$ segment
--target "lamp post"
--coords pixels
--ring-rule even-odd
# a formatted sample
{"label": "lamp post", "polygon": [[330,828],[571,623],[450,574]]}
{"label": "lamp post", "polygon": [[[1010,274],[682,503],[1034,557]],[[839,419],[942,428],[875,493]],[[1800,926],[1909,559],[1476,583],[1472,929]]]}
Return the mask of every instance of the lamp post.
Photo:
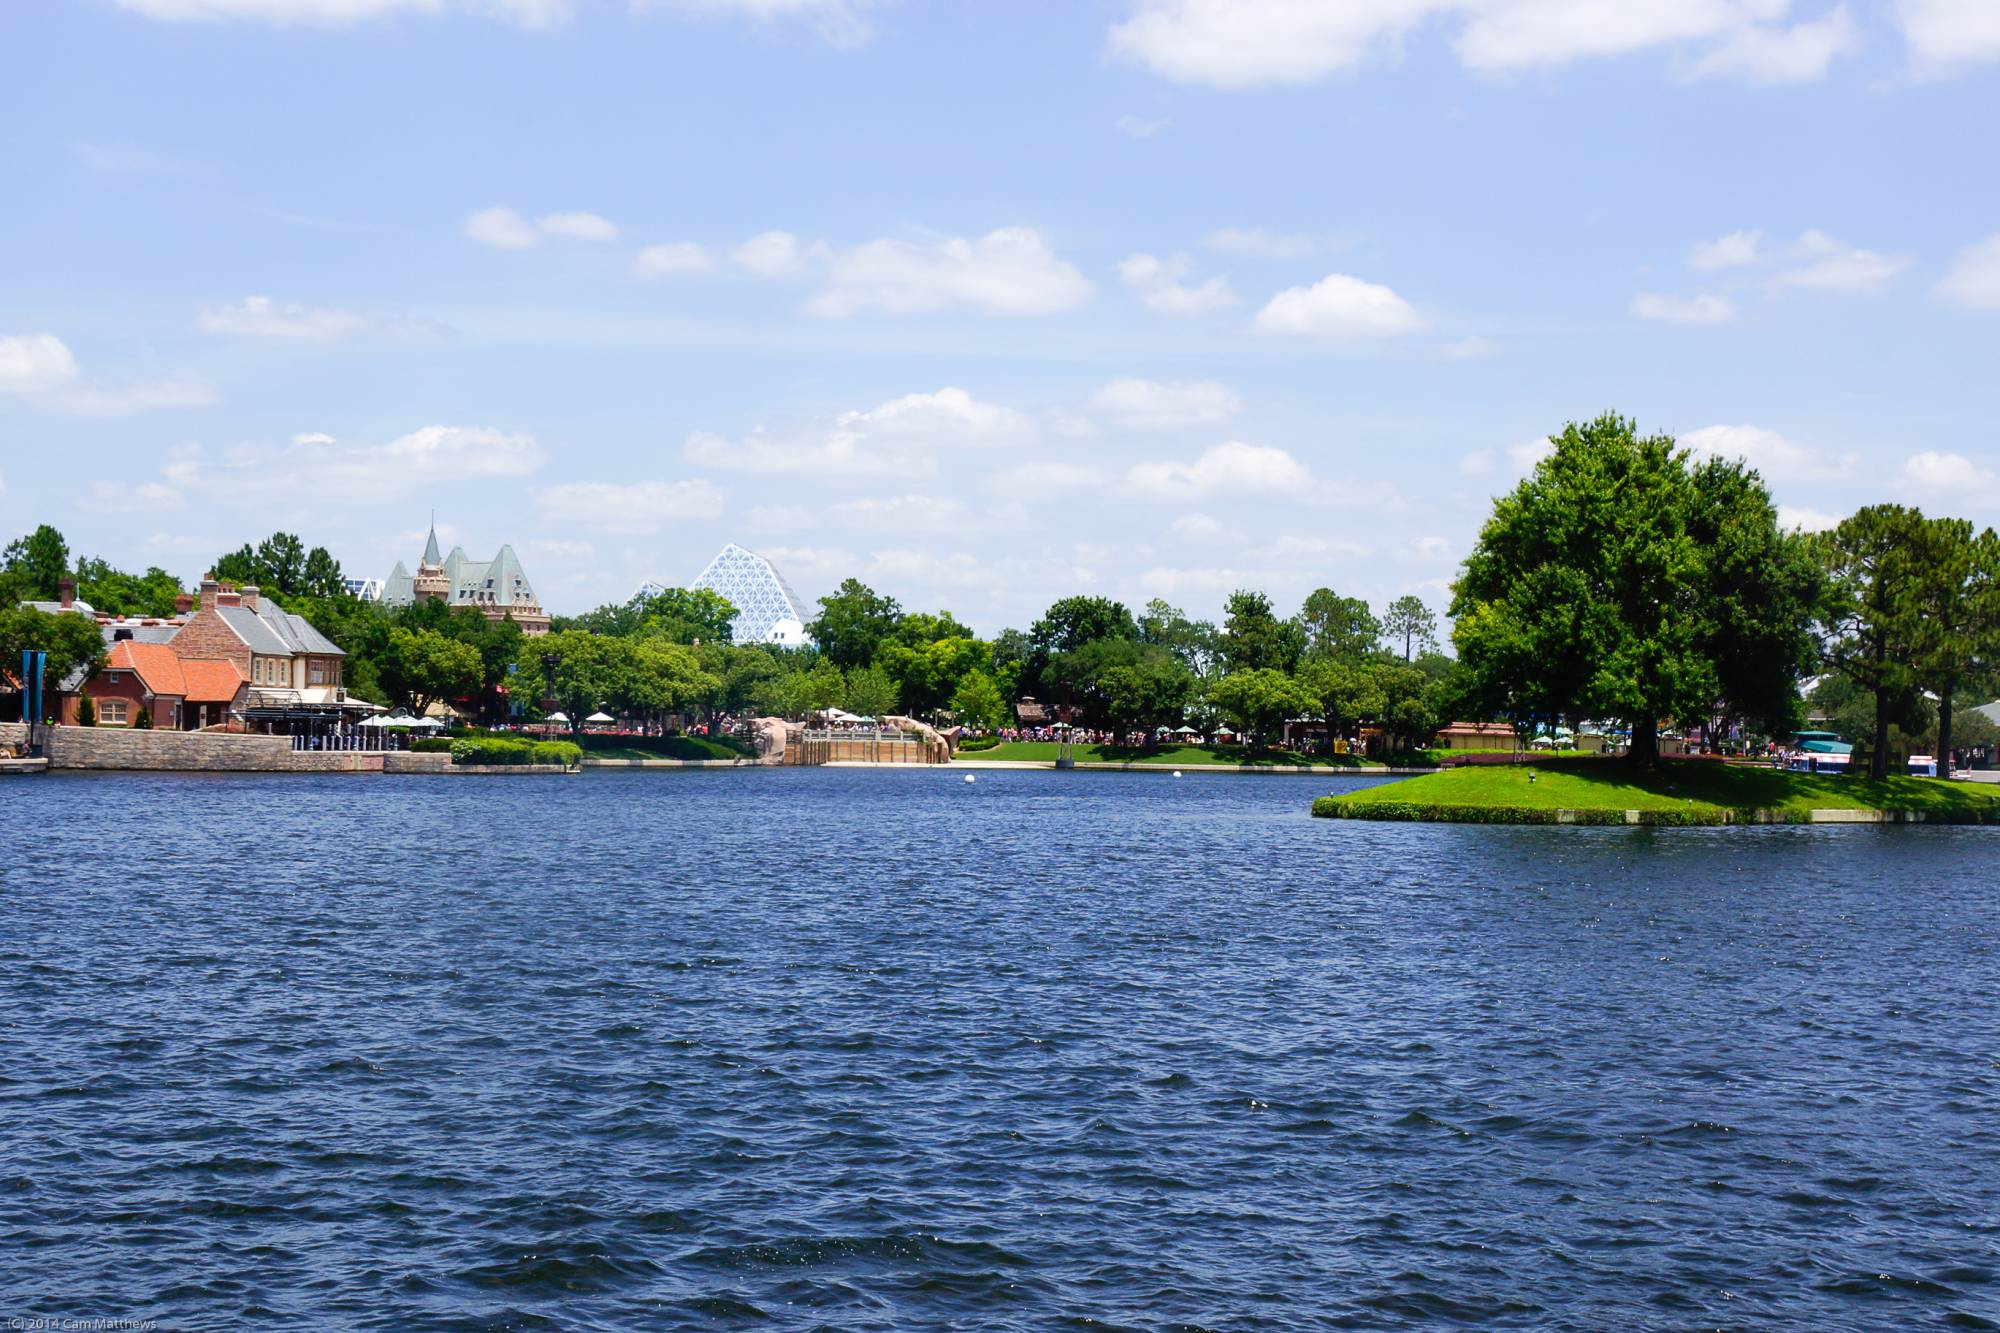
{"label": "lamp post", "polygon": [[[559,702],[556,696],[556,673],[560,664],[560,654],[552,651],[542,653],[540,660],[544,671],[545,695],[543,702],[545,714],[549,709],[549,705]],[[546,736],[546,722],[544,728]]]}

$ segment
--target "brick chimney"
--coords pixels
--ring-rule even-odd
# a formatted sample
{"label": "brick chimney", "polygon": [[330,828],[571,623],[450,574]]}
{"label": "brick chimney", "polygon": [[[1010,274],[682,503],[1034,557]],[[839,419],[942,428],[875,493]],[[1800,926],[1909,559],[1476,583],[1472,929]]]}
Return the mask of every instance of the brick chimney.
{"label": "brick chimney", "polygon": [[185,616],[192,610],[194,603],[194,597],[184,592],[177,594],[175,601],[175,616]]}
{"label": "brick chimney", "polygon": [[202,611],[214,610],[218,603],[220,585],[211,572],[203,578],[199,585],[199,604]]}
{"label": "brick chimney", "polygon": [[73,577],[65,575],[58,580],[60,606],[64,609],[69,609],[73,606],[75,598],[75,581]]}
{"label": "brick chimney", "polygon": [[216,606],[221,607],[238,607],[241,603],[241,597],[234,584],[223,580],[219,584],[216,596]]}
{"label": "brick chimney", "polygon": [[245,585],[241,590],[240,596],[241,604],[254,612],[258,610],[259,604],[260,589],[258,585]]}

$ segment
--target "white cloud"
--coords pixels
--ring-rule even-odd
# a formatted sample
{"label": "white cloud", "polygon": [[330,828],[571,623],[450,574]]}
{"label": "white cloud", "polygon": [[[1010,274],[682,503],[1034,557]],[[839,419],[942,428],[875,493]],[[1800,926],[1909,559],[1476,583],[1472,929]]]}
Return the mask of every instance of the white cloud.
{"label": "white cloud", "polygon": [[1187,501],[1220,494],[1285,494],[1297,497],[1317,487],[1307,467],[1281,448],[1230,441],[1206,448],[1192,463],[1175,460],[1140,463],[1128,470],[1126,480],[1130,489],[1143,497],[1163,501]]}
{"label": "white cloud", "polygon": [[1105,469],[1089,464],[1052,459],[1023,463],[989,474],[987,482],[1001,494],[1030,494],[1039,499],[1047,499],[1068,492],[1092,492],[1108,485],[1113,478]]}
{"label": "white cloud", "polygon": [[57,393],[46,400],[47,405],[57,410],[79,415],[102,416],[124,416],[147,411],[197,408],[215,405],[221,400],[214,391],[202,385],[172,381],[122,386],[83,386]]}
{"label": "white cloud", "polygon": [[1495,464],[1491,450],[1480,449],[1467,452],[1458,459],[1457,470],[1461,475],[1469,477],[1478,477],[1490,474]]}
{"label": "white cloud", "polygon": [[45,334],[0,336],[0,392],[27,394],[39,393],[73,382],[79,377],[80,369],[68,347],[56,336]]}
{"label": "white cloud", "polygon": [[1182,281],[1192,272],[1192,262],[1186,255],[1175,255],[1163,260],[1153,255],[1140,253],[1130,256],[1119,264],[1120,276],[1125,285],[1138,293],[1149,308],[1157,312],[1171,314],[1193,314],[1238,304],[1239,299],[1224,276],[1214,277],[1194,287]]}
{"label": "white cloud", "polygon": [[1168,428],[1221,423],[1242,409],[1240,398],[1226,386],[1216,381],[1160,382],[1137,378],[1121,378],[1103,385],[1090,400],[1090,408],[1119,425],[1144,428]]}
{"label": "white cloud", "polygon": [[405,11],[432,14],[441,8],[507,19],[531,28],[548,27],[566,20],[571,14],[571,0],[458,0],[444,5],[438,0],[113,0],[120,8],[164,21],[257,20],[279,25],[301,24],[339,26]]}
{"label": "white cloud", "polygon": [[74,355],[61,339],[49,334],[0,336],[0,394],[15,394],[44,409],[80,415],[123,415],[150,410],[207,406],[219,401],[211,389],[174,381],[118,386],[84,379]]}
{"label": "white cloud", "polygon": [[586,212],[565,212],[546,215],[537,221],[536,226],[543,234],[570,239],[601,243],[616,240],[620,233],[616,224],[598,215]]}
{"label": "white cloud", "polygon": [[1843,12],[1789,28],[1782,26],[1790,0],[1414,0],[1133,0],[1130,18],[1109,30],[1110,51],[1175,80],[1228,88],[1305,83],[1354,68],[1373,58],[1395,59],[1405,38],[1432,21],[1455,23],[1454,51],[1465,66],[1486,71],[1516,70],[1654,49],[1695,47],[1700,54],[1692,73],[1731,73],[1761,81],[1816,77],[1852,38]]}
{"label": "white cloud", "polygon": [[526,249],[538,246],[548,237],[605,244],[618,238],[620,230],[614,222],[596,214],[576,211],[546,214],[531,224],[511,208],[498,206],[472,213],[461,228],[468,238],[500,249]]}
{"label": "white cloud", "polygon": [[1687,260],[1687,267],[1698,272],[1709,272],[1754,265],[1762,263],[1765,257],[1762,252],[1763,233],[1759,230],[1740,230],[1711,241],[1697,244]]}
{"label": "white cloud", "polygon": [[1780,528],[1789,531],[1819,532],[1828,530],[1838,525],[1841,520],[1840,516],[1807,507],[1796,507],[1780,505],[1777,509],[1777,521]]}
{"label": "white cloud", "polygon": [[1936,451],[1924,451],[1907,458],[1903,470],[1904,479],[1917,490],[1961,499],[1986,495],[2000,488],[2000,476],[1962,454]]}
{"label": "white cloud", "polygon": [[1233,532],[1212,516],[1199,513],[1191,513],[1178,516],[1168,524],[1168,535],[1179,540],[1213,544],[1235,539]]}
{"label": "white cloud", "polygon": [[1780,286],[1801,289],[1845,293],[1872,293],[1880,290],[1912,263],[1911,257],[1882,254],[1849,246],[1818,230],[1804,232],[1790,253],[1796,265],[1779,274],[1775,281]]}
{"label": "white cloud", "polygon": [[1142,140],[1151,139],[1169,126],[1170,121],[1163,119],[1144,119],[1135,115],[1128,114],[1120,117],[1115,123],[1116,130],[1128,137]]}
{"label": "white cloud", "polygon": [[531,553],[559,560],[581,560],[590,558],[596,553],[592,542],[560,539],[539,539],[525,543],[525,549]]}
{"label": "white cloud", "polygon": [[[1611,5],[1598,0],[1476,0],[1463,6],[1470,17],[1454,45],[1462,61],[1471,69],[1502,70],[1553,65],[1584,58],[1613,57],[1657,47],[1721,41],[1725,50],[1746,32],[1784,35],[1764,24],[1785,17],[1789,0],[1619,0]],[[1763,77],[1800,59],[1796,54],[1780,54],[1760,69],[1749,55],[1736,58]],[[1827,38],[1809,34],[1794,43],[1806,49]]]}
{"label": "white cloud", "polygon": [[1295,260],[1309,257],[1319,251],[1321,244],[1315,236],[1305,233],[1285,233],[1257,227],[1226,227],[1210,232],[1203,241],[1210,248],[1230,253],[1271,260]]}
{"label": "white cloud", "polygon": [[1824,78],[1833,59],[1853,50],[1857,43],[1857,31],[1843,6],[1837,6],[1820,19],[1796,24],[1790,27],[1747,26],[1734,31],[1725,42],[1698,61],[1692,71],[1692,77],[1738,77],[1750,82],[1771,84],[1813,81]]}
{"label": "white cloud", "polygon": [[511,209],[504,207],[493,207],[471,214],[461,228],[467,238],[493,247],[507,249],[524,249],[539,245],[542,236],[534,227]]}
{"label": "white cloud", "polygon": [[114,482],[99,481],[92,483],[89,493],[89,505],[93,510],[116,513],[150,512],[154,513],[174,511],[184,507],[185,497],[180,491],[163,483],[148,481],[132,486]]}
{"label": "white cloud", "polygon": [[752,237],[732,250],[731,257],[741,267],[765,277],[781,277],[795,273],[803,266],[798,238],[790,232],[769,230]]}
{"label": "white cloud", "polygon": [[1129,19],[1111,29],[1108,42],[1114,55],[1137,61],[1174,80],[1237,89],[1262,84],[1301,84],[1356,65],[1373,50],[1394,40],[1429,14],[1448,7],[1444,0],[1239,0],[1138,0]]}
{"label": "white cloud", "polygon": [[1474,360],[1490,358],[1499,354],[1503,348],[1501,344],[1486,337],[1474,335],[1446,342],[1438,348],[1439,353],[1447,359],[1456,360]]}
{"label": "white cloud", "polygon": [[1050,249],[1038,230],[1015,227],[996,230],[979,239],[951,238],[927,244],[894,239],[874,240],[844,251],[829,251],[829,285],[809,303],[808,309],[822,315],[843,316],[869,310],[895,314],[921,313],[959,307],[1006,315],[1042,315],[1072,308],[1087,300],[1093,289],[1089,280]]}
{"label": "white cloud", "polygon": [[979,526],[982,517],[969,511],[963,503],[950,497],[911,494],[898,496],[869,496],[828,506],[829,517],[850,527],[872,533],[893,533],[899,535],[955,535]]}
{"label": "white cloud", "polygon": [[641,277],[661,277],[705,273],[714,268],[714,259],[703,246],[690,242],[676,242],[649,246],[641,250],[634,263],[634,272]]}
{"label": "white cloud", "polygon": [[722,512],[723,498],[717,487],[704,479],[669,482],[656,480],[622,484],[599,482],[572,482],[538,490],[533,495],[545,522],[617,534],[652,535],[671,521],[717,517]]}
{"label": "white cloud", "polygon": [[1742,459],[1768,479],[1791,480],[1833,477],[1852,471],[1858,460],[1852,455],[1833,455],[1799,443],[1769,429],[1746,425],[1715,425],[1680,434],[1677,442],[1699,458]]}
{"label": "white cloud", "polygon": [[934,476],[940,457],[963,450],[1014,447],[1033,441],[1037,433],[1033,421],[1013,409],[977,400],[961,389],[948,386],[933,393],[910,394],[868,410],[843,413],[829,423],[774,438],[760,430],[735,440],[708,433],[694,433],[684,442],[684,457],[697,464],[765,475]]}
{"label": "white cloud", "polygon": [[368,327],[368,321],[362,316],[338,309],[314,309],[295,303],[281,305],[264,295],[252,295],[233,305],[203,309],[198,318],[199,327],[204,331],[245,336],[316,340],[333,340],[359,333]]}
{"label": "white cloud", "polygon": [[1423,327],[1423,320],[1408,302],[1389,287],[1335,272],[1310,287],[1294,287],[1275,295],[1256,317],[1256,328],[1266,333],[1341,338],[1393,336],[1412,332]]}
{"label": "white cloud", "polygon": [[665,10],[722,17],[737,16],[768,25],[784,20],[799,20],[807,23],[830,45],[841,48],[856,48],[868,39],[871,33],[862,13],[876,0],[631,0],[631,7],[636,11]]}
{"label": "white cloud", "polygon": [[1506,451],[1510,461],[1518,471],[1524,474],[1532,471],[1541,460],[1553,454],[1555,444],[1549,439],[1545,437],[1510,446]]}
{"label": "white cloud", "polygon": [[545,452],[531,436],[489,428],[432,425],[378,445],[342,446],[320,433],[303,433],[282,447],[241,447],[213,462],[198,448],[182,451],[162,470],[166,481],[180,489],[240,507],[256,508],[279,504],[350,502],[378,498],[385,484],[403,488],[530,475],[545,462]]}
{"label": "white cloud", "polygon": [[780,533],[794,533],[813,528],[820,517],[807,506],[792,504],[754,506],[745,511],[744,522],[753,531]]}
{"label": "white cloud", "polygon": [[2000,310],[2000,232],[1959,252],[1951,268],[1935,290],[1939,295],[1959,305],[1977,309]]}
{"label": "white cloud", "polygon": [[1646,319],[1680,324],[1711,325],[1729,322],[1735,316],[1735,308],[1727,298],[1705,294],[1688,297],[1651,293],[1642,293],[1634,297],[1630,309],[1635,316]]}
{"label": "white cloud", "polygon": [[1899,0],[1895,15],[1910,50],[1913,63],[1921,72],[1940,73],[1974,62],[2000,60],[2000,7],[1987,0]]}

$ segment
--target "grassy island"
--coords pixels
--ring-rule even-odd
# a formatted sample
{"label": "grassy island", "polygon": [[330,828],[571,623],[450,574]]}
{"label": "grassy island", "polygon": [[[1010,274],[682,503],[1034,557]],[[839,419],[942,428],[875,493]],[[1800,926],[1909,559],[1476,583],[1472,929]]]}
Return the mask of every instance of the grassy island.
{"label": "grassy island", "polygon": [[1689,825],[1814,822],[1816,810],[1854,813],[1817,817],[1823,822],[1866,819],[1874,812],[1889,812],[1890,818],[1962,823],[2000,823],[2000,788],[1924,778],[1892,777],[1882,781],[1803,774],[1703,760],[1668,761],[1656,768],[1613,760],[1543,760],[1532,764],[1459,768],[1314,801],[1313,815],[1335,818],[1474,823],[1545,823]]}
{"label": "grassy island", "polygon": [[[1282,751],[1253,751],[1240,746],[1201,746],[1172,744],[1153,747],[1081,744],[1071,747],[1073,759],[1079,764],[1140,764],[1165,767],[1354,768],[1380,767],[1353,755],[1305,755]],[[1005,741],[994,747],[959,752],[958,760],[1040,763],[1054,763],[1061,747],[1054,741]]]}

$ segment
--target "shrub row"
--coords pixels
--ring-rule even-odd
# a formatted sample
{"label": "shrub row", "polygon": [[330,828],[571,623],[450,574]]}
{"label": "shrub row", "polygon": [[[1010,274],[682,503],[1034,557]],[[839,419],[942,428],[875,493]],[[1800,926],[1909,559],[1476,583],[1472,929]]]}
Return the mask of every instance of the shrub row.
{"label": "shrub row", "polygon": [[[1627,815],[1624,809],[1577,809],[1565,812],[1552,808],[1456,805],[1387,801],[1352,802],[1327,795],[1314,800],[1312,812],[1315,817],[1414,822],[1551,825],[1561,823],[1580,825],[1626,825]],[[1717,806],[1699,810],[1640,810],[1639,823],[1645,826],[1706,826],[1733,823],[1731,811]]]}
{"label": "shrub row", "polygon": [[976,752],[994,749],[1002,743],[1001,738],[994,736],[984,736],[964,739],[959,742],[957,748],[958,752]]}
{"label": "shrub row", "polygon": [[538,741],[523,739],[492,737],[460,738],[449,743],[454,765],[560,765],[573,768],[581,763],[582,749],[574,743],[567,741]]}

